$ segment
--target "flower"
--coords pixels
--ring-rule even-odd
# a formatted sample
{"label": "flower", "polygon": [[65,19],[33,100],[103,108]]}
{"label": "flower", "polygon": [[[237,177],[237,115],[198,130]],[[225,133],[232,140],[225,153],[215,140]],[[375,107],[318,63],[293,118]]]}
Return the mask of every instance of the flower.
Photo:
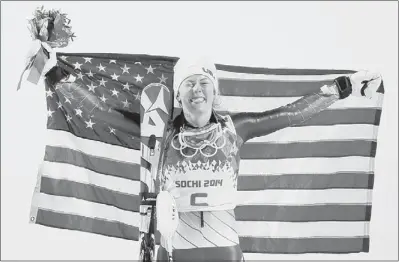
{"label": "flower", "polygon": [[67,17],[67,15],[63,13],[59,10],[45,10],[43,6],[41,8],[37,8],[33,14],[33,18],[29,20],[28,26],[33,40],[37,39],[43,42],[46,42],[50,47],[55,48],[65,47],[72,41],[75,36],[71,30],[70,21]]}

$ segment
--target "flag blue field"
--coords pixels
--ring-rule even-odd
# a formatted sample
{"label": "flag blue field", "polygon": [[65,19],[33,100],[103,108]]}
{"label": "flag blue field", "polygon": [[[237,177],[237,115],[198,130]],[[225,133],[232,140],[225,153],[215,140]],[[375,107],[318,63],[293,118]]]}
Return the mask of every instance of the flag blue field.
{"label": "flag blue field", "polygon": [[[173,85],[173,68],[176,58],[144,55],[98,54],[76,54],[58,53],[58,65],[48,75],[45,87],[48,107],[47,141],[44,159],[41,165],[36,188],[33,196],[30,221],[35,224],[62,229],[76,230],[134,241],[138,241],[140,180],[140,91],[149,83],[162,83],[169,87]],[[383,85],[374,99],[351,97],[338,101],[326,110],[298,126],[286,128],[266,136],[250,140],[242,147],[238,191],[240,201],[235,211],[241,247],[245,253],[352,253],[369,251],[369,236],[374,178],[374,162],[376,157],[378,130],[382,109],[383,91]],[[222,65],[217,65],[222,103],[218,111],[224,114],[240,112],[255,112],[273,109],[285,105],[330,83],[337,77],[354,73],[349,70],[275,69]],[[180,112],[180,108],[175,108],[174,116]]]}

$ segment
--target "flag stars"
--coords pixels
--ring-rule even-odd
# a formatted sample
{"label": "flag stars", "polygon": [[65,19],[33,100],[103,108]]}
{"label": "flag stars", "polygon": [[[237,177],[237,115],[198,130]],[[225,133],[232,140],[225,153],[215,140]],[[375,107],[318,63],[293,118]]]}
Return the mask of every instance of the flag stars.
{"label": "flag stars", "polygon": [[166,80],[169,79],[162,74],[162,76],[157,78],[160,79],[160,83],[165,83],[166,85]]}
{"label": "flag stars", "polygon": [[116,60],[110,60],[109,64],[113,64],[112,63],[116,64]]}
{"label": "flag stars", "polygon": [[50,107],[47,111],[47,117],[52,117],[52,114],[56,111],[52,111]]}
{"label": "flag stars", "polygon": [[140,93],[138,93],[132,96],[135,96],[135,100],[140,100]]}
{"label": "flag stars", "polygon": [[72,118],[71,116],[67,115],[67,122],[71,122]]}
{"label": "flag stars", "polygon": [[71,104],[71,102],[67,97],[63,97],[65,98],[65,103],[67,103]]}
{"label": "flag stars", "polygon": [[115,72],[112,76],[111,74],[112,79],[118,81],[118,79],[120,76],[121,75],[116,75]]}
{"label": "flag stars", "polygon": [[141,82],[142,84],[142,79],[145,77],[143,77],[138,74],[136,75],[138,76],[134,77],[136,81],[137,82]]}
{"label": "flag stars", "polygon": [[127,101],[127,99],[124,100],[126,101],[122,101],[123,105],[123,108],[129,108],[129,106],[131,103]]}
{"label": "flag stars", "polygon": [[89,91],[93,91],[91,92],[95,93],[95,88],[97,88],[97,86],[93,85],[93,83],[92,81],[90,86],[88,86]]}
{"label": "flag stars", "polygon": [[147,70],[147,74],[151,73],[154,74],[153,70],[156,68],[154,68],[150,65],[149,67],[145,68]]}
{"label": "flag stars", "polygon": [[142,63],[140,62],[136,62],[133,64],[137,64],[142,65]]}
{"label": "flag stars", "polygon": [[93,58],[84,57],[85,63],[91,63],[91,59]]}
{"label": "flag stars", "polygon": [[52,97],[54,93],[54,91],[53,93],[50,89],[46,91],[46,97],[51,97],[52,99]]}
{"label": "flag stars", "polygon": [[89,73],[85,73],[90,77],[93,77],[94,76],[92,72],[91,71],[90,69]]}
{"label": "flag stars", "polygon": [[67,57],[65,56],[64,56],[59,57],[63,60],[67,61]]}
{"label": "flag stars", "polygon": [[84,76],[80,71],[77,75],[78,79],[84,80],[83,79],[83,75]]}
{"label": "flag stars", "polygon": [[85,121],[86,125],[87,125],[86,128],[90,128],[93,129],[93,126],[95,123],[91,121],[91,118],[89,121]]}
{"label": "flag stars", "polygon": [[104,93],[100,99],[103,103],[106,103],[107,98],[105,98]]}
{"label": "flag stars", "polygon": [[118,97],[119,92],[114,88],[115,89],[111,90],[112,94],[112,96],[114,96]]}
{"label": "flag stars", "polygon": [[81,65],[84,65],[82,64],[81,64],[77,62],[74,64],[73,63],[75,71],[77,69],[81,70]]}
{"label": "flag stars", "polygon": [[117,131],[113,128],[109,127],[109,130],[110,134],[114,134],[115,136],[115,131]]}
{"label": "flag stars", "polygon": [[61,101],[57,102],[57,109],[61,108],[62,107],[62,103],[60,102]]}
{"label": "flag stars", "polygon": [[102,77],[102,80],[100,80],[100,86],[104,86],[105,88],[105,83],[108,81],[105,81]]}
{"label": "flag stars", "polygon": [[128,82],[127,83],[123,85],[123,90],[125,90],[125,89],[129,91],[130,89],[129,90],[130,86]]}
{"label": "flag stars", "polygon": [[83,113],[81,109],[77,108],[79,109],[75,109],[75,115],[80,115],[78,116],[82,117],[82,113]]}
{"label": "flag stars", "polygon": [[99,72],[104,71],[105,73],[105,68],[107,67],[102,66],[101,62],[99,66],[96,67],[99,69]]}
{"label": "flag stars", "polygon": [[128,75],[129,73],[130,66],[129,68],[128,66],[127,68],[126,63],[123,68],[121,66],[122,71],[123,70],[122,74],[124,74],[126,72]]}

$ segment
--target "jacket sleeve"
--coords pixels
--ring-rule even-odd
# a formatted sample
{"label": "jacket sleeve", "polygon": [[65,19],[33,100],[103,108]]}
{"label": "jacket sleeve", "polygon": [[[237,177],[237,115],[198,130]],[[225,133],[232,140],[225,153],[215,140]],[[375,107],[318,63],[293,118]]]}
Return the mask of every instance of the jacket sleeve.
{"label": "jacket sleeve", "polygon": [[316,92],[302,97],[294,102],[275,109],[262,112],[251,112],[239,113],[231,116],[236,129],[237,134],[243,139],[243,142],[255,137],[264,136],[281,129],[297,125],[309,119],[324,110],[337,101],[346,97],[352,92],[350,81],[348,77],[341,77],[336,79],[332,85],[322,87]]}

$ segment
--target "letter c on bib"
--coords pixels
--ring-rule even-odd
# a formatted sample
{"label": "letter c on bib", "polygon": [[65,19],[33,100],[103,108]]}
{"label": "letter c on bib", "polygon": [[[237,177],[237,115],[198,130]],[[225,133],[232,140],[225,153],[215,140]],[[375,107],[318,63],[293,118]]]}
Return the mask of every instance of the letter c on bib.
{"label": "letter c on bib", "polygon": [[195,193],[191,195],[191,197],[190,202],[191,206],[208,206],[208,204],[206,203],[197,203],[196,199],[199,198],[207,198],[208,194],[206,193]]}

